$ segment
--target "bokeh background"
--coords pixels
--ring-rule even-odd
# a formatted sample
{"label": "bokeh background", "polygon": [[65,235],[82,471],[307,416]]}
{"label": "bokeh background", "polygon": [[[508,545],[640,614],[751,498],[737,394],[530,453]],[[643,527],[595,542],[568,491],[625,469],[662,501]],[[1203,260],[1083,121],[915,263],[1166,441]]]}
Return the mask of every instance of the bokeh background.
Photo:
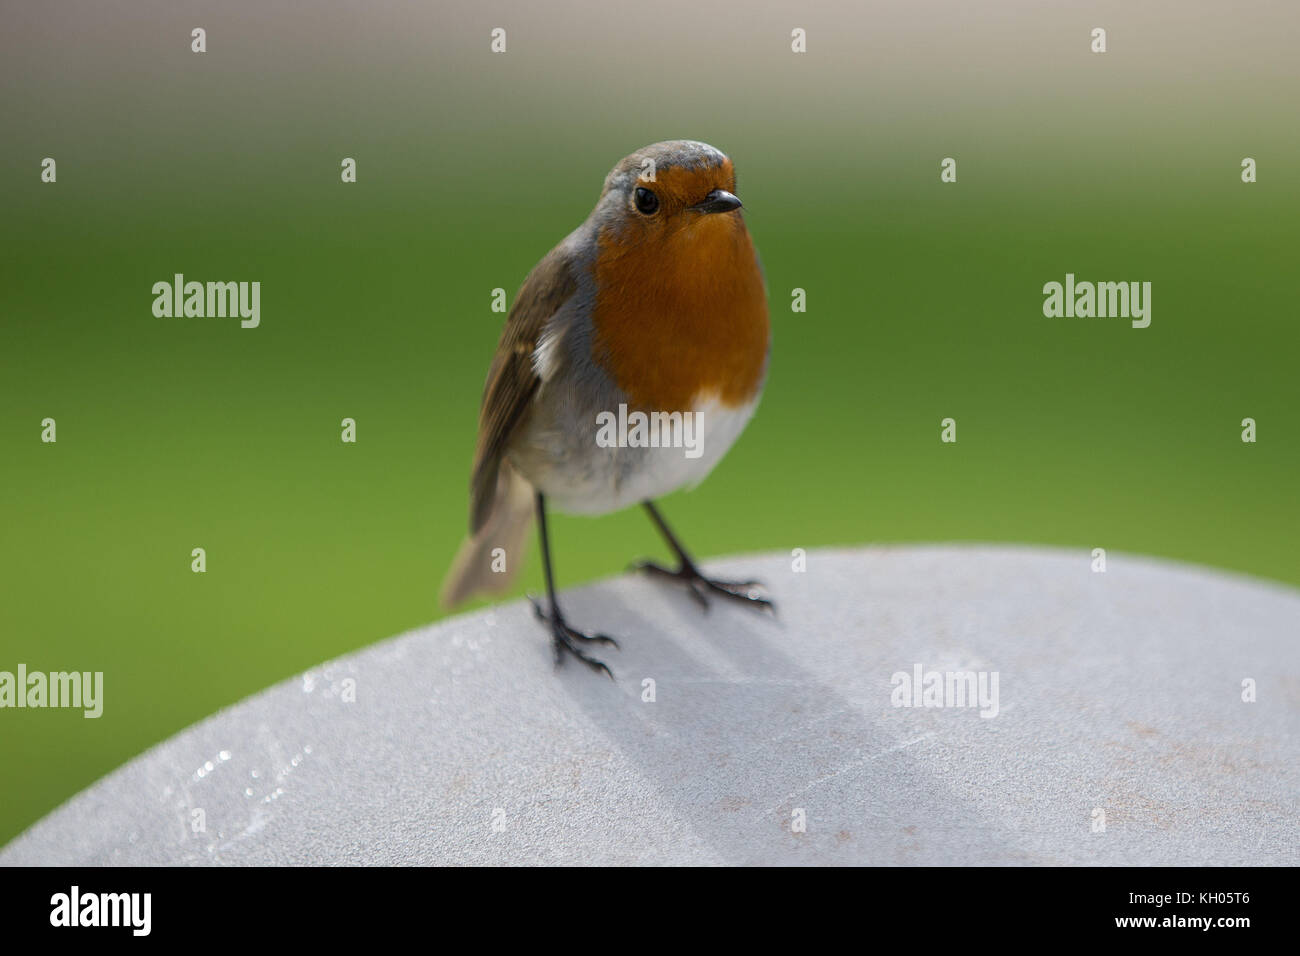
{"label": "bokeh background", "polygon": [[[665,138],[703,138],[730,153],[769,280],[775,341],[768,390],[751,428],[702,488],[667,500],[666,513],[700,555],[874,542],[1012,541],[1152,554],[1300,584],[1297,263],[1300,67],[1295,6],[1268,2],[787,4],[449,2],[60,2],[3,5],[0,51],[0,669],[105,671],[106,711],[0,711],[0,844],[113,767],[210,712],[324,660],[437,618],[437,587],[465,530],[467,481],[481,384],[504,317],[489,310],[493,287],[514,292],[533,263],[586,216],[608,168],[632,149]],[[632,558],[663,553],[651,526],[635,511],[600,519],[558,518],[553,532],[564,586],[619,572]],[[1117,319],[1044,319],[1041,286],[1069,272],[1083,279],[1152,281],[1153,324],[1140,331]],[[178,272],[197,280],[261,280],[262,327],[243,331],[236,320],[153,318],[151,285]],[[535,549],[519,590],[542,587]],[[940,159],[957,158],[958,183],[939,183]],[[958,444],[940,444],[939,421],[957,419]],[[358,183],[340,183],[341,158],[357,158]],[[357,419],[358,444],[340,443],[341,418]],[[1258,420],[1259,443],[1240,442],[1241,418]],[[489,52],[491,28],[507,29],[507,54]],[[1089,52],[1095,26],[1107,28],[1109,53]],[[58,444],[39,442],[44,417],[58,420]],[[1244,156],[1258,160],[1259,183],[1240,182]],[[807,289],[808,313],[790,312],[791,288]],[[58,183],[40,183],[40,161],[57,159]],[[808,53],[790,53],[792,28],[807,30]],[[190,572],[193,547],[207,549],[208,573]],[[193,27],[206,28],[208,52],[190,52]]]}

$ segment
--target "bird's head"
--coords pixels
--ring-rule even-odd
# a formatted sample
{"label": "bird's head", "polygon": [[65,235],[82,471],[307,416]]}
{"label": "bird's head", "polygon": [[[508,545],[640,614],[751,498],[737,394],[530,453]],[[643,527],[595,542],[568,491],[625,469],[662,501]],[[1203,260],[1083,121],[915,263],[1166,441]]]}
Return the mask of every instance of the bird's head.
{"label": "bird's head", "polygon": [[699,237],[700,232],[726,235],[745,228],[739,213],[742,201],[735,195],[736,179],[731,159],[715,148],[702,142],[681,140],[656,143],[638,150],[621,160],[606,178],[601,198],[596,208],[603,239],[632,247],[657,240],[668,240],[685,232]]}

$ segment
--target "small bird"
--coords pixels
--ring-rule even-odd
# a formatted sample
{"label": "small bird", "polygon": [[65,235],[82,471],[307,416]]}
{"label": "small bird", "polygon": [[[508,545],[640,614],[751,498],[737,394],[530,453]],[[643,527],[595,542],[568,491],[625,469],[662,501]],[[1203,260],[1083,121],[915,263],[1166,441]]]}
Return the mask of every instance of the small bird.
{"label": "small bird", "polygon": [[679,562],[672,570],[646,560],[635,565],[640,571],[684,584],[705,609],[713,593],[771,610],[758,582],[707,579],[667,525],[653,499],[703,480],[735,440],[755,411],[767,373],[770,339],[764,275],[740,210],[733,164],[720,150],[699,141],[657,142],[625,157],[608,173],[598,202],[586,221],[548,253],[524,280],[509,314],[488,374],[481,405],[470,487],[470,535],[454,561],[442,591],[443,606],[452,607],[479,592],[504,592],[518,567],[531,517],[537,517],[549,608],[532,599],[537,617],[549,626],[557,665],[566,653],[613,678],[610,668],[585,650],[592,644],[618,645],[612,637],[578,631],[567,623],[557,602],[547,525],[547,504],[565,512],[598,515],[641,504]]}

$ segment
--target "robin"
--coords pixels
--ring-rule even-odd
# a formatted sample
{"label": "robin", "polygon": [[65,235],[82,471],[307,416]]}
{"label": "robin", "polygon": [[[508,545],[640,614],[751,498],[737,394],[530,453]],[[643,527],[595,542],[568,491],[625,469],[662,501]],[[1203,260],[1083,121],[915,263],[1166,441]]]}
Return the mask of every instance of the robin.
{"label": "robin", "polygon": [[705,576],[668,526],[653,499],[703,480],[733,443],[756,409],[767,372],[770,341],[764,274],[742,216],[732,161],[719,150],[698,141],[668,141],[648,146],[622,159],[606,177],[600,198],[586,221],[548,253],[525,279],[506,321],[484,388],[470,488],[470,532],[443,586],[443,604],[452,607],[479,592],[504,592],[517,568],[531,517],[537,517],[549,608],[532,599],[535,612],[549,627],[557,665],[566,653],[613,678],[609,668],[586,651],[591,644],[618,645],[605,634],[588,635],[568,625],[557,602],[547,526],[547,504],[568,513],[605,514],[640,503],[679,562],[672,570],[648,561],[635,565],[641,571],[683,584],[705,609],[712,594],[771,610],[756,581],[718,581]]}

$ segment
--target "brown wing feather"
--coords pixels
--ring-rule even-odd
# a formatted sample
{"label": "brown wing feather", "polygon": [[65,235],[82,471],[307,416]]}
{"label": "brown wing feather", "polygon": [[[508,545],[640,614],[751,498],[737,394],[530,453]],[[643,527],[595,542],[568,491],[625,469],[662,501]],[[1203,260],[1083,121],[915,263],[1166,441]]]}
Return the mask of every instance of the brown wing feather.
{"label": "brown wing feather", "polygon": [[540,261],[523,283],[504,328],[486,381],[480,413],[478,436],[471,481],[470,532],[475,533],[486,523],[493,505],[501,459],[513,434],[525,416],[530,402],[541,381],[534,372],[533,353],[547,321],[576,292],[577,284],[566,257],[556,248]]}

